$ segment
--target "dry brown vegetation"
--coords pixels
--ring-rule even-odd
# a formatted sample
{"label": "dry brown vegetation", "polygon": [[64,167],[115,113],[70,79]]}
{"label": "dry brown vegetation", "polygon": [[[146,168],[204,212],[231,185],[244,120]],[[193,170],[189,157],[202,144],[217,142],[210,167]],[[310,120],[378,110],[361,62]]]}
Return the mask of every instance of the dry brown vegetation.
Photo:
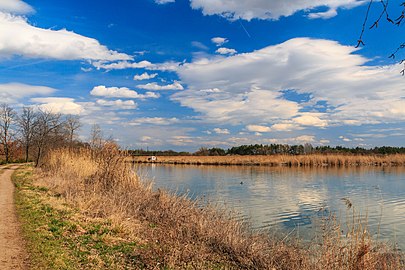
{"label": "dry brown vegetation", "polygon": [[321,167],[333,167],[338,166],[342,167],[361,166],[405,166],[405,154],[381,155],[361,155],[327,154],[309,154],[307,155],[252,155],[240,156],[236,155],[224,156],[158,156],[156,161],[148,160],[148,156],[136,156],[127,158],[127,161],[138,163],[151,163],[174,164],[210,165],[246,165],[269,166]]}
{"label": "dry brown vegetation", "polygon": [[61,195],[60,199],[80,209],[81,213],[93,218],[110,219],[124,228],[131,239],[136,239],[138,246],[129,251],[131,258],[138,258],[132,268],[162,269],[315,269],[404,269],[403,255],[373,241],[365,228],[359,220],[349,225],[351,229],[347,235],[342,235],[340,226],[331,218],[325,220],[323,230],[314,241],[305,245],[296,240],[271,238],[269,234],[252,232],[246,225],[236,221],[228,213],[209,206],[202,208],[196,202],[183,197],[178,197],[162,190],[153,191],[151,186],[139,180],[129,164],[114,145],[106,145],[104,149],[93,151],[88,149],[74,150],[56,150],[50,153],[43,168],[43,181],[52,190]]}

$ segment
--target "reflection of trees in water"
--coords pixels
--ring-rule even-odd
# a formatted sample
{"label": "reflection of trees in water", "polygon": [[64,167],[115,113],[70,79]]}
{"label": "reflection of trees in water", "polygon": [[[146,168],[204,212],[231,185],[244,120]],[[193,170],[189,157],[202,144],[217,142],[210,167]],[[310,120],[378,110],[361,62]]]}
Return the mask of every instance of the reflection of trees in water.
{"label": "reflection of trees in water", "polygon": [[[276,227],[289,231],[295,227],[299,228],[301,234],[311,235],[304,230],[319,229],[319,220],[331,214],[336,215],[344,224],[347,214],[347,210],[342,198],[349,198],[353,204],[357,212],[363,216],[368,215],[370,230],[376,230],[381,219],[381,210],[383,214],[382,227],[383,238],[390,238],[395,231],[399,240],[405,238],[405,167],[395,167],[309,168],[275,167],[255,166],[218,166],[162,165],[156,164],[152,170],[157,182],[155,187],[168,187],[180,194],[186,193],[189,197],[201,199],[200,204],[210,202],[235,211],[236,218],[250,221],[255,229],[271,228],[271,231]],[[152,168],[145,164],[143,168]]]}

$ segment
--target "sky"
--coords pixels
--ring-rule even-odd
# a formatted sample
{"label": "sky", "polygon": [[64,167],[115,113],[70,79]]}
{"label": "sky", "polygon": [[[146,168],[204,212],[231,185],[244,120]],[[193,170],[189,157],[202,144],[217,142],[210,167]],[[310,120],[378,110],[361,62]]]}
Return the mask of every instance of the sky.
{"label": "sky", "polygon": [[[0,98],[18,111],[24,106],[32,106],[58,113],[79,115],[83,126],[80,131],[80,139],[87,140],[92,124],[100,125],[106,137],[112,136],[124,148],[171,149],[179,151],[195,151],[202,147],[230,147],[245,144],[268,144],[275,143],[325,145],[369,148],[383,145],[402,146],[405,133],[405,77],[401,75],[402,66],[398,63],[402,52],[398,51],[395,59],[388,58],[402,42],[403,27],[392,26],[383,16],[377,28],[369,29],[384,8],[378,0],[371,7],[363,38],[364,46],[356,47],[368,7],[368,1],[356,0],[258,0],[246,1],[224,0],[126,0],[106,1],[72,0],[66,1],[40,0],[0,0]],[[401,13],[400,1],[389,1],[389,15],[394,21]]]}

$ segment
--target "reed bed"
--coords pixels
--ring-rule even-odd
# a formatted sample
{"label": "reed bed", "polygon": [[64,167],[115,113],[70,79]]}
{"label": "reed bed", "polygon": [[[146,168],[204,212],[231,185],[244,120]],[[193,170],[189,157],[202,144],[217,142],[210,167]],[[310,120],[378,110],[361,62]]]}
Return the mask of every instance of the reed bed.
{"label": "reed bed", "polygon": [[135,248],[129,252],[141,261],[137,268],[156,269],[314,269],[404,269],[404,255],[385,245],[375,242],[360,221],[350,225],[350,233],[343,235],[341,226],[332,218],[325,219],[322,232],[310,244],[303,244],[298,240],[283,236],[272,238],[269,233],[252,232],[246,224],[236,221],[230,212],[210,206],[202,207],[197,202],[184,197],[179,197],[162,190],[153,191],[150,184],[141,181],[118,149],[112,145],[108,145],[98,152],[87,149],[75,150],[64,149],[50,152],[43,168],[43,181],[69,203],[74,205],[87,215],[94,217],[114,219],[116,223],[129,224],[128,230],[142,244],[142,248]]}
{"label": "reed bed", "polygon": [[381,155],[360,155],[316,154],[309,154],[307,155],[253,155],[240,156],[236,155],[224,156],[158,156],[156,160],[150,160],[150,157],[144,156],[138,156],[128,157],[126,160],[130,162],[140,163],[182,164],[195,165],[245,165],[268,166],[280,166],[303,167],[342,167],[365,166],[405,166],[405,154]]}

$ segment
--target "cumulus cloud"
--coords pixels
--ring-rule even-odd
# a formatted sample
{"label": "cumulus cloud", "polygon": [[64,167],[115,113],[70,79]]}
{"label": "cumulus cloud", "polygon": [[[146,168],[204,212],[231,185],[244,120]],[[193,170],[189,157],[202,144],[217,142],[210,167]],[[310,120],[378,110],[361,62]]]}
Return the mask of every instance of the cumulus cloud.
{"label": "cumulus cloud", "polygon": [[142,73],[144,74],[139,75],[135,75],[133,79],[137,81],[146,80],[152,79],[156,77],[157,76],[159,75],[157,73],[149,74],[146,72]]}
{"label": "cumulus cloud", "polygon": [[217,134],[223,134],[227,135],[225,134],[230,134],[230,131],[228,129],[214,128],[213,131]]}
{"label": "cumulus cloud", "polygon": [[263,133],[266,132],[270,132],[271,130],[271,128],[266,126],[258,125],[250,125],[246,126],[246,128],[248,131],[255,132]]}
{"label": "cumulus cloud", "polygon": [[329,123],[325,120],[320,119],[320,117],[319,116],[323,114],[309,113],[305,113],[293,119],[294,122],[301,125],[305,126],[322,127],[326,127],[328,124]]}
{"label": "cumulus cloud", "polygon": [[[304,38],[295,38],[282,43],[255,51],[222,58],[217,57],[202,59],[182,65],[177,72],[182,82],[187,85],[187,89],[172,96],[173,100],[198,112],[206,121],[219,122],[227,121],[231,125],[241,124],[245,126],[257,123],[267,123],[271,129],[280,131],[295,130],[305,128],[324,128],[328,126],[355,125],[401,122],[405,121],[405,105],[403,79],[399,75],[400,67],[396,65],[388,66],[367,66],[368,59],[355,53],[358,49],[328,40]],[[292,90],[299,94],[309,95],[309,101],[304,102],[290,99],[284,96],[285,90]],[[201,91],[205,89],[222,89],[216,93]],[[321,111],[319,103],[324,104]]]}
{"label": "cumulus cloud", "polygon": [[229,41],[228,40],[227,38],[219,37],[215,37],[210,40],[217,46],[221,46]]}
{"label": "cumulus cloud", "polygon": [[219,47],[216,51],[216,53],[217,53],[224,55],[232,55],[237,53],[238,52],[234,49],[222,47],[220,49]]}
{"label": "cumulus cloud", "polygon": [[25,18],[0,12],[0,56],[8,56],[17,55],[32,58],[48,58],[62,60],[104,60],[108,61],[125,60],[130,60],[133,58],[126,54],[110,50],[106,47],[100,44],[97,40],[80,35],[64,29],[60,30],[43,29],[30,25]]}
{"label": "cumulus cloud", "polygon": [[0,12],[3,12],[15,14],[25,14],[33,12],[34,10],[31,6],[24,2],[20,0],[1,0],[0,3]]}
{"label": "cumulus cloud", "polygon": [[223,0],[191,0],[191,7],[194,9],[201,9],[204,15],[219,15],[231,20],[243,19],[249,21],[253,19],[276,20],[282,17],[290,16],[299,11],[304,11],[311,16],[313,10],[320,7],[327,7],[327,12],[315,12],[312,16],[312,18],[329,18],[337,14],[337,10],[340,8],[352,8],[367,2],[363,0],[320,0],[316,1],[310,0],[293,0],[287,1],[267,0],[245,1]]}
{"label": "cumulus cloud", "polygon": [[140,99],[155,98],[159,98],[160,96],[161,95],[151,92],[147,92],[144,94],[140,94],[135,91],[130,89],[126,87],[108,87],[101,85],[93,88],[90,93],[91,95],[96,96],[112,98],[123,98]]}
{"label": "cumulus cloud", "polygon": [[56,97],[45,97],[43,98],[33,98],[32,97],[31,102],[38,103],[38,107],[44,110],[49,111],[53,113],[69,114],[76,115],[80,114],[84,112],[84,108],[79,104],[75,102],[76,101],[72,98]]}
{"label": "cumulus cloud", "polygon": [[26,97],[41,95],[48,95],[53,93],[57,90],[56,89],[44,86],[37,86],[25,84],[17,83],[8,83],[4,84],[0,84],[0,98],[2,102],[13,103],[17,102],[20,99]]}
{"label": "cumulus cloud", "polygon": [[101,106],[113,107],[115,109],[134,109],[138,106],[137,105],[133,100],[126,100],[124,101],[119,99],[117,100],[108,100],[98,99],[95,103]]}
{"label": "cumulus cloud", "polygon": [[179,82],[175,81],[174,82],[174,83],[166,85],[159,85],[156,83],[150,83],[143,85],[137,85],[137,87],[141,89],[157,91],[162,90],[184,90],[184,88]]}
{"label": "cumulus cloud", "polygon": [[136,126],[145,124],[154,125],[170,125],[178,122],[180,121],[176,118],[171,118],[153,117],[146,117],[144,118],[138,118],[133,120],[129,122],[129,126],[130,125]]}

